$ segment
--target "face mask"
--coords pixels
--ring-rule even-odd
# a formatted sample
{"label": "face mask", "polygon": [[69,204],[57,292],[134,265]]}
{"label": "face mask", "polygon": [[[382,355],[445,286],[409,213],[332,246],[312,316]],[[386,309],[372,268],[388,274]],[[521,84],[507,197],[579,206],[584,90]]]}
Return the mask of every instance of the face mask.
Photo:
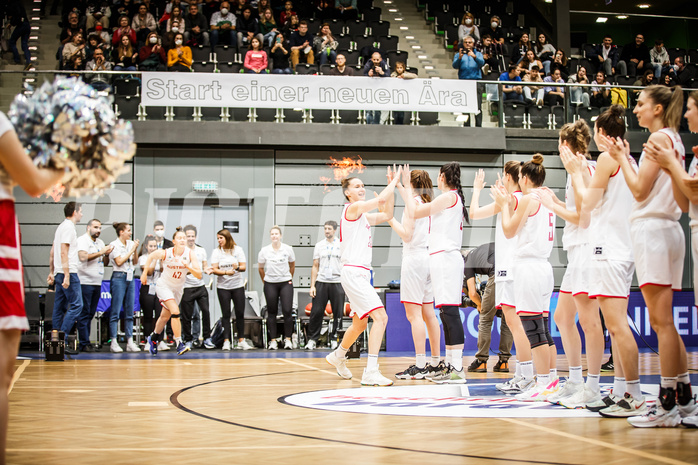
{"label": "face mask", "polygon": [[154,37],[150,37],[149,42],[152,44],[156,44],[157,42],[157,37],[153,36]]}
{"label": "face mask", "polygon": [[492,22],[491,23],[491,27],[494,29],[498,27],[498,23],[494,21]]}
{"label": "face mask", "polygon": [[673,68],[675,72],[679,72],[679,65],[675,65],[677,64],[673,65]]}
{"label": "face mask", "polygon": [[175,43],[177,45],[182,45],[182,40],[176,40]]}
{"label": "face mask", "polygon": [[100,32],[103,28],[101,24],[97,24],[95,27],[95,30],[99,32],[99,30]]}
{"label": "face mask", "polygon": [[466,19],[465,22],[465,24],[469,26],[472,25],[472,20],[470,19]]}
{"label": "face mask", "polygon": [[164,237],[164,230],[157,230],[159,231],[155,231],[155,237],[156,235],[159,239],[160,238]]}
{"label": "face mask", "polygon": [[223,16],[225,16],[228,14],[229,10],[226,8],[222,8],[220,11]]}
{"label": "face mask", "polygon": [[176,32],[175,33],[179,32],[179,28],[175,26],[176,27],[173,27],[171,28],[172,32]]}

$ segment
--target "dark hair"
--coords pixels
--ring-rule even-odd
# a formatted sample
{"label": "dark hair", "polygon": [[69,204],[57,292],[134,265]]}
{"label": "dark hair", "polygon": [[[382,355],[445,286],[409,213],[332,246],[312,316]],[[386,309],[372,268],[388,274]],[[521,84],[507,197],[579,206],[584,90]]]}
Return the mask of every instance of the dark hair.
{"label": "dark hair", "polygon": [[655,45],[657,46],[659,45],[663,45],[664,42],[663,39],[656,39],[655,41]]}
{"label": "dark hair", "polygon": [[649,69],[644,72],[642,77],[642,81],[644,85],[650,85],[651,83],[652,82],[647,80],[649,79],[647,79],[650,74],[654,77],[654,69]]}
{"label": "dark hair", "polygon": [[572,151],[576,153],[587,154],[588,147],[591,140],[591,132],[587,122],[583,119],[579,119],[573,123],[566,123],[561,129],[559,135],[560,139],[567,144]]}
{"label": "dark hair", "polygon": [[481,41],[483,41],[487,38],[492,39],[491,35],[489,34],[485,34],[481,36]]}
{"label": "dark hair", "polygon": [[433,195],[433,185],[429,175],[425,170],[412,170],[410,174],[410,183],[425,203],[431,202]]}
{"label": "dark hair", "polygon": [[537,65],[533,65],[531,68],[531,70],[533,70],[540,71],[540,67]]}
{"label": "dark hair", "polygon": [[155,236],[151,235],[147,235],[144,239],[139,250],[138,257],[142,256],[147,249],[147,246],[149,242],[153,241],[157,242],[157,238]]}
{"label": "dark hair", "polygon": [[250,11],[251,14],[252,10],[252,7],[249,5],[247,5],[243,7],[241,11],[243,14],[246,11]]}
{"label": "dark hair", "polygon": [[513,69],[514,70],[518,69],[518,65],[512,62],[510,62],[508,66],[508,70],[510,73]]}
{"label": "dark hair", "polygon": [[217,235],[223,236],[226,239],[225,244],[222,250],[233,250],[236,245],[236,244],[229,230],[227,229],[222,229],[217,232]]}
{"label": "dark hair", "polygon": [[[257,36],[253,36],[252,39],[250,39],[248,50],[250,51],[264,51],[263,45],[261,41],[259,40]],[[254,50],[253,44],[252,43],[255,39],[259,45],[259,49],[258,50]]]}
{"label": "dark hair", "polygon": [[461,177],[461,170],[459,162],[451,162],[442,166],[439,173],[444,175],[444,180],[447,185],[455,190],[460,197],[463,205],[463,216],[467,224],[469,224],[469,217],[464,196],[462,192],[462,188],[460,179]]}
{"label": "dark hair", "polygon": [[335,230],[337,229],[338,225],[336,221],[332,220],[329,220],[324,223],[324,226],[330,226]]}
{"label": "dark hair", "polygon": [[624,117],[625,113],[625,108],[617,104],[612,105],[598,117],[595,123],[597,129],[602,129],[607,136],[614,138],[618,137],[623,138],[626,131],[626,126]]}
{"label": "dark hair", "polygon": [[185,233],[181,226],[179,226],[175,228],[175,231],[172,237],[173,237],[173,241],[176,238],[177,234],[181,233]]}
{"label": "dark hair", "polygon": [[521,177],[527,177],[535,187],[541,186],[545,180],[545,168],[543,165],[544,157],[540,154],[535,154],[532,159],[524,163],[521,167]]}
{"label": "dark hair", "polygon": [[100,224],[101,226],[101,221],[98,219],[94,218],[90,220],[87,224],[88,226],[95,222]]}
{"label": "dark hair", "polygon": [[511,160],[504,164],[504,172],[510,175],[515,182],[518,183],[519,179],[520,170],[522,165],[522,162]]}
{"label": "dark hair", "polygon": [[655,103],[661,105],[664,110],[662,117],[663,123],[665,127],[669,127],[678,131],[683,109],[683,92],[680,86],[676,86],[669,88],[665,86],[655,85],[651,85],[640,92],[644,94]]}
{"label": "dark hair", "polygon": [[121,232],[125,230],[128,226],[128,223],[124,222],[114,222],[112,225],[113,227],[116,231],[117,237],[119,236]]}
{"label": "dark hair", "polygon": [[78,203],[73,201],[71,201],[66,203],[63,210],[64,210],[64,214],[66,218],[72,217],[75,212],[80,210],[82,205]]}
{"label": "dark hair", "polygon": [[302,25],[308,26],[308,22],[306,20],[302,20],[299,22],[299,26]]}
{"label": "dark hair", "polygon": [[609,34],[605,34],[603,38],[604,39],[608,38],[612,39],[611,35]]}
{"label": "dark hair", "polygon": [[195,235],[196,234],[198,233],[197,228],[193,225],[189,224],[185,226],[184,226],[183,230],[185,233],[189,231],[194,231]]}
{"label": "dark hair", "polygon": [[350,182],[354,179],[358,179],[355,177],[348,177],[341,180],[341,185],[343,193],[346,199],[349,200],[346,194],[346,190],[348,189]]}
{"label": "dark hair", "polygon": [[153,225],[153,230],[155,227],[162,226],[164,227],[164,223],[160,220],[156,220]]}

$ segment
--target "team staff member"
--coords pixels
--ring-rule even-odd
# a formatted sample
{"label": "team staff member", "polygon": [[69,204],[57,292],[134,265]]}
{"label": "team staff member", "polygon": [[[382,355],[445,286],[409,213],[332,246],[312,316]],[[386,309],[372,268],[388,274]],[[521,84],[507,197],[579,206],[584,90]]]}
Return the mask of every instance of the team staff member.
{"label": "team staff member", "polygon": [[315,245],[313,256],[313,263],[311,274],[310,296],[313,300],[309,322],[309,340],[305,349],[312,350],[316,348],[322,324],[322,320],[326,305],[329,300],[333,313],[333,323],[329,335],[328,335],[332,349],[336,349],[337,345],[336,336],[337,329],[341,329],[342,319],[345,299],[340,277],[341,269],[340,256],[340,241],[335,235],[338,224],[332,220],[325,222],[324,229],[325,239]]}
{"label": "team staff member", "polygon": [[[495,301],[495,242],[482,245],[471,251],[465,256],[464,277],[469,297],[476,305],[479,313],[478,340],[478,350],[472,363],[468,368],[468,372],[486,372],[490,348],[492,325],[497,312]],[[511,356],[511,350],[513,342],[512,334],[507,325],[504,316],[502,315],[500,331],[499,356],[498,362],[493,369],[494,372],[508,372],[508,361]],[[487,283],[481,300],[477,289],[475,275],[488,275]]]}
{"label": "team staff member", "polygon": [[114,246],[106,246],[100,238],[102,223],[97,219],[92,219],[87,226],[87,232],[77,239],[77,246],[79,262],[78,275],[81,285],[83,306],[78,322],[78,330],[80,345],[80,351],[93,352],[94,348],[90,343],[90,331],[91,321],[95,314],[101,293],[101,286],[104,275],[104,267],[109,264],[109,254]]}
{"label": "team staff member", "polygon": [[135,301],[134,264],[139,242],[131,240],[132,234],[131,226],[126,223],[116,222],[112,224],[118,236],[111,244],[113,248],[109,256],[112,266],[112,275],[110,281],[110,290],[112,295],[109,328],[111,341],[110,352],[120,353],[124,350],[119,346],[117,329],[122,307],[124,311],[125,331],[127,344],[126,348],[128,352],[140,352],[139,347],[133,342],[133,310]]}
{"label": "team staff member", "polygon": [[[191,349],[192,343],[194,339],[192,332],[192,322],[194,314],[194,305],[197,303],[200,311],[201,332],[204,339],[204,346],[208,349],[212,349],[216,346],[210,341],[211,331],[209,304],[209,295],[202,277],[196,278],[193,274],[188,274],[185,281],[183,295],[181,301],[181,311],[182,335],[185,343]],[[196,245],[197,229],[194,225],[187,225],[183,228],[186,235],[187,241],[187,246],[193,251],[202,267],[202,271],[208,269],[207,258],[207,254],[204,248]]]}
{"label": "team staff member", "polygon": [[154,223],[154,235],[157,240],[157,249],[165,249],[170,248],[174,245],[172,241],[164,237],[165,231],[164,223],[157,219]]}

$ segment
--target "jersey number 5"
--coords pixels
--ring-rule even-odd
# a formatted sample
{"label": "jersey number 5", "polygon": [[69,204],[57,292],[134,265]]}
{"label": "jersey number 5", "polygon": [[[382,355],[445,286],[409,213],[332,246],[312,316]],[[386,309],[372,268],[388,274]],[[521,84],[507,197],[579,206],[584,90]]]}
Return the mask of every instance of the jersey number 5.
{"label": "jersey number 5", "polygon": [[554,239],[554,215],[553,213],[549,213],[549,228],[550,226],[549,235],[549,240],[551,243]]}

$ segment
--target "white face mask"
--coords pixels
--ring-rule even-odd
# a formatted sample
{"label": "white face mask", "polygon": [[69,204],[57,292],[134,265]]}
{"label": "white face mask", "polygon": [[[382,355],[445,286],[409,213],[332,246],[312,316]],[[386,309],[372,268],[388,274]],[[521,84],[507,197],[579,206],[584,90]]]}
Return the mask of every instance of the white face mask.
{"label": "white face mask", "polygon": [[680,65],[675,64],[674,63],[673,68],[675,72],[679,72],[680,67],[678,66]]}
{"label": "white face mask", "polygon": [[176,27],[173,27],[171,28],[172,32],[176,32],[175,33],[179,32],[179,28],[175,26]]}
{"label": "white face mask", "polygon": [[156,44],[158,39],[156,38],[158,37],[152,36],[154,37],[150,37],[149,42],[152,44]]}
{"label": "white face mask", "polygon": [[175,40],[175,44],[178,45],[182,45],[182,41],[180,38],[179,40]]}
{"label": "white face mask", "polygon": [[164,237],[164,230],[159,230],[154,232],[156,237],[160,238]]}
{"label": "white face mask", "polygon": [[465,25],[469,25],[468,26],[472,25],[472,20],[470,19],[466,19],[465,21]]}
{"label": "white face mask", "polygon": [[491,21],[491,27],[494,29],[498,27],[498,22],[493,21],[492,23]]}
{"label": "white face mask", "polygon": [[222,8],[220,11],[223,16],[225,16],[228,14],[229,10],[226,8]]}

